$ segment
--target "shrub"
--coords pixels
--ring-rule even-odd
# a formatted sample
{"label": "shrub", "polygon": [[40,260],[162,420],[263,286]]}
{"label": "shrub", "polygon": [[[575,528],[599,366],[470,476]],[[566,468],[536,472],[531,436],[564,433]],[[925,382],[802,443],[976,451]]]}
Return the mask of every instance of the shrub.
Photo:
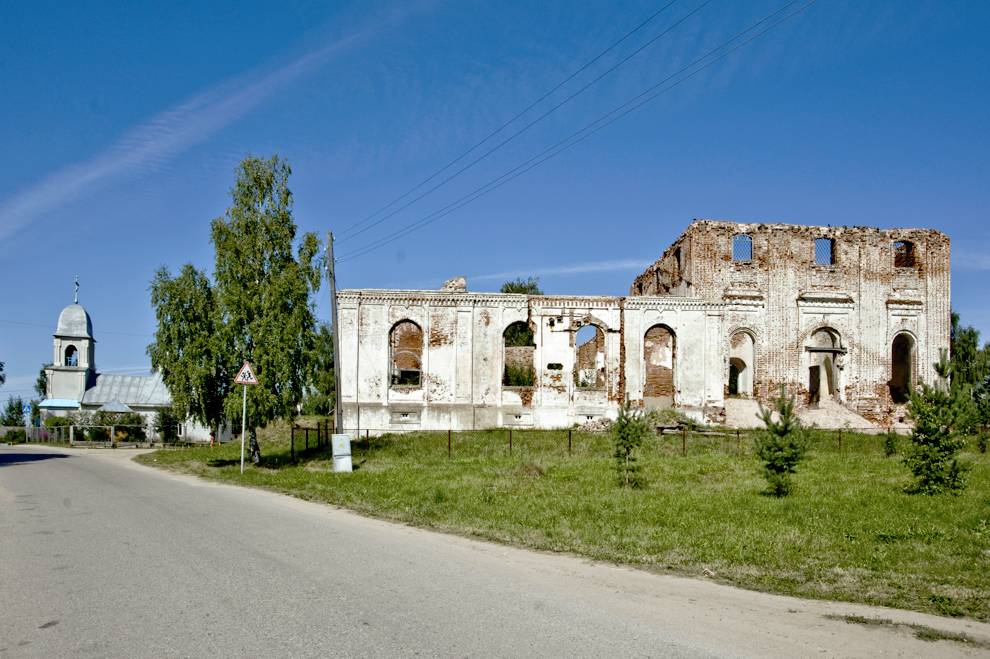
{"label": "shrub", "polygon": [[22,429],[16,429],[7,432],[0,440],[12,444],[23,443],[27,441],[26,431]]}
{"label": "shrub", "polygon": [[23,401],[20,397],[9,396],[6,404],[0,413],[0,426],[24,426]]}
{"label": "shrub", "polygon": [[48,416],[44,421],[44,426],[48,428],[67,427],[76,423],[72,417],[52,416]]}
{"label": "shrub", "polygon": [[898,438],[897,433],[892,430],[888,430],[884,442],[884,453],[886,457],[890,457],[896,454],[898,450]]}
{"label": "shrub", "polygon": [[173,443],[178,440],[178,429],[179,421],[178,417],[173,410],[166,408],[156,413],[153,423],[153,428],[156,433],[162,442]]}
{"label": "shrub", "polygon": [[915,426],[910,437],[912,444],[904,458],[904,462],[916,479],[909,492],[932,495],[946,492],[957,493],[964,489],[966,465],[960,463],[957,456],[966,443],[957,427],[958,409],[947,387],[940,385],[934,387],[924,384],[911,395],[908,409]]}
{"label": "shrub", "polygon": [[767,430],[756,438],[756,454],[764,462],[764,475],[768,483],[767,494],[779,497],[786,496],[792,492],[791,476],[804,456],[807,445],[807,436],[794,412],[794,397],[786,397],[782,386],[780,397],[776,400],[775,407],[778,417],[777,421],[773,419],[773,410],[760,407],[760,414]]}
{"label": "shrub", "polygon": [[616,467],[620,485],[624,487],[638,487],[641,483],[639,477],[639,468],[636,455],[644,440],[655,435],[655,420],[653,416],[640,410],[632,410],[628,403],[621,408],[617,419],[609,429],[615,448],[614,456],[616,461]]}
{"label": "shrub", "polygon": [[523,366],[511,364],[506,364],[505,368],[503,381],[505,386],[533,386],[535,383],[535,369],[531,366]]}

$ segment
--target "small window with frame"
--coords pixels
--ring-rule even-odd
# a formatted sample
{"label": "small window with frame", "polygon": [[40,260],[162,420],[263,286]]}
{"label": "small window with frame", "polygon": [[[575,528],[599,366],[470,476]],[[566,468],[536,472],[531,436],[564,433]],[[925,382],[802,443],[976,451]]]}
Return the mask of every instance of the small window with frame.
{"label": "small window with frame", "polygon": [[835,264],[835,244],[833,239],[829,238],[816,238],[814,244],[814,248],[815,264],[821,266],[831,266]]}
{"label": "small window with frame", "polygon": [[753,254],[753,246],[751,236],[744,234],[738,234],[733,237],[732,248],[732,260],[736,263],[751,263]]}

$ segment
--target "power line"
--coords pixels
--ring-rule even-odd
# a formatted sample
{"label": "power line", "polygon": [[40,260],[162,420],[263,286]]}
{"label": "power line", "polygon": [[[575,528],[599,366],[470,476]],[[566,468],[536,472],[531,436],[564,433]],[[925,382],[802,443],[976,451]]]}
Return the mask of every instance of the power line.
{"label": "power line", "polygon": [[337,236],[342,236],[376,216],[432,180],[444,171],[458,162],[514,122],[603,57],[627,39],[647,25],[678,0],[671,0],[611,45],[576,70],[541,96],[491,132],[485,137],[439,169],[435,171],[431,175],[385,205],[361,220],[344,228]]}
{"label": "power line", "polygon": [[[664,93],[674,88],[793,17],[807,10],[816,0],[810,1],[734,46],[716,55],[735,41],[763,25],[795,4],[798,0],[792,0],[693,61],[659,82],[555,144],[478,188],[408,226],[367,245],[337,260],[343,262],[357,258],[434,222],[487,194],[572,147]],[[696,66],[693,71],[668,85],[667,83]],[[709,58],[713,58],[700,66],[696,65]]]}
{"label": "power line", "polygon": [[[705,0],[701,4],[625,57],[536,118],[467,164],[414,198],[375,221],[337,241],[339,243],[345,242],[379,225],[438,189],[491,155],[518,137],[615,71],[641,52],[658,41],[713,1]],[[469,151],[457,158],[455,162],[477,147],[472,147]],[[434,178],[439,172],[429,178]],[[441,170],[447,169],[449,164]]]}

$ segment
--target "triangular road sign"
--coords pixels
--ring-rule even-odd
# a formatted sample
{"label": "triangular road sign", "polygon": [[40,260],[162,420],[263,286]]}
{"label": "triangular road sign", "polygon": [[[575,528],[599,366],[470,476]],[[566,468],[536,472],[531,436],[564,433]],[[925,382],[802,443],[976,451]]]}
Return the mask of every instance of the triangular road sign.
{"label": "triangular road sign", "polygon": [[260,384],[249,362],[245,361],[235,378],[235,384],[250,385]]}

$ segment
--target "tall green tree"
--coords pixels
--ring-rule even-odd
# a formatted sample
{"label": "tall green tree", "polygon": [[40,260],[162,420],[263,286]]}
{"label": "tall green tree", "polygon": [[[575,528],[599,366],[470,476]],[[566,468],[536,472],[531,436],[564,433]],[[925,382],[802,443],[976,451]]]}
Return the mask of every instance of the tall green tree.
{"label": "tall green tree", "polygon": [[38,376],[34,385],[34,390],[40,399],[44,399],[47,398],[47,381],[46,368],[52,365],[49,363],[41,366]]}
{"label": "tall green tree", "polygon": [[[296,247],[296,227],[292,215],[292,195],[287,184],[292,169],[277,155],[265,160],[248,156],[240,165],[232,194],[232,203],[223,217],[214,220],[211,228],[216,257],[214,277],[218,312],[225,322],[218,328],[226,351],[240,361],[251,360],[261,385],[248,387],[248,423],[252,462],[261,461],[256,428],[278,418],[293,418],[309,378],[317,325],[309,296],[320,288],[321,278],[320,242],[314,233],[303,234]],[[241,391],[226,395],[225,408],[230,418],[237,418],[241,408]]]}
{"label": "tall green tree", "polygon": [[215,265],[212,283],[192,266],[186,266],[178,278],[172,280],[167,271],[160,271],[152,283],[152,298],[159,321],[155,343],[148,348],[154,365],[161,369],[179,410],[189,410],[195,418],[208,419],[210,427],[216,427],[216,418],[240,419],[243,392],[232,381],[243,361],[250,361],[261,384],[248,387],[247,425],[253,464],[262,459],[256,429],[278,418],[293,418],[311,377],[317,326],[309,296],[319,288],[321,277],[320,243],[315,234],[308,233],[297,239],[288,180],[291,172],[289,164],[277,156],[266,159],[248,156],[238,166],[231,204],[223,216],[211,221],[211,236],[215,252]]}
{"label": "tall green tree", "polygon": [[159,371],[172,397],[173,408],[186,418],[192,418],[215,432],[218,437],[225,420],[224,401],[234,388],[235,359],[223,352],[225,348],[219,330],[223,320],[218,311],[213,288],[207,276],[190,264],[186,264],[174,279],[164,266],[157,271],[151,283],[151,298],[157,321],[155,342],[147,348],[153,367]]}
{"label": "tall green tree", "polygon": [[0,417],[0,426],[24,426],[23,407],[23,400],[19,397],[9,396],[6,404]]}
{"label": "tall green tree", "polygon": [[313,347],[313,353],[310,360],[311,368],[309,376],[309,382],[306,388],[302,405],[304,413],[328,416],[333,411],[335,403],[335,392],[333,338],[332,332],[326,323],[321,323],[318,328]]}
{"label": "tall green tree", "polygon": [[978,398],[981,394],[979,387],[990,374],[990,346],[984,345],[981,349],[979,331],[970,326],[962,326],[958,312],[953,312],[951,318],[950,348],[947,362],[934,365],[940,377],[948,384],[947,394],[954,409],[953,417],[956,430],[963,434],[970,434],[978,430],[980,426],[990,420],[982,415]]}
{"label": "tall green tree", "polygon": [[175,414],[174,410],[170,408],[163,408],[156,413],[153,420],[152,427],[155,432],[163,443],[175,443],[178,439],[178,426],[180,422],[179,416]]}

